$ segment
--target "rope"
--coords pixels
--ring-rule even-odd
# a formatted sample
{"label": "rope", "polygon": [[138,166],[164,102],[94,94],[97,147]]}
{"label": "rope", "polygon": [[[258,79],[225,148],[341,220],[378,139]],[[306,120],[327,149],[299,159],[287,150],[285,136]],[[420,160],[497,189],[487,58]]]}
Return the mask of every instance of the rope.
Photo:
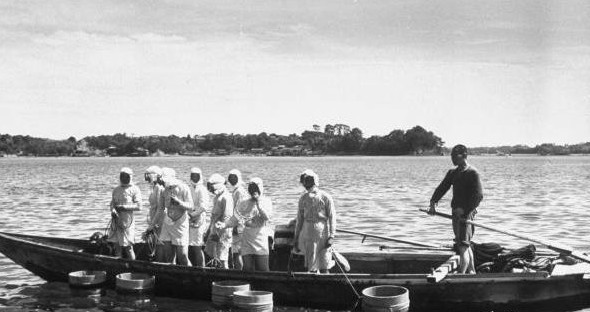
{"label": "rope", "polygon": [[123,226],[118,223],[122,223],[121,222],[117,222],[117,219],[119,219],[119,217],[112,217],[107,227],[109,229],[114,233],[119,233],[117,232],[122,229],[124,237],[127,241],[132,242],[132,241],[129,237],[126,232],[127,228],[128,230],[134,222],[135,217],[132,213],[131,215],[131,219],[128,226]]}
{"label": "rope", "polygon": [[234,216],[242,222],[244,222],[252,220],[254,217],[252,214],[252,212],[253,210],[250,211],[250,215],[248,216],[246,216],[242,215],[238,208],[240,206],[236,206],[234,209]]}
{"label": "rope", "polygon": [[149,229],[151,230],[146,230],[142,236],[142,239],[145,241],[148,248],[149,254],[148,256],[151,258],[154,258],[156,253],[157,242],[159,242],[159,236],[156,232],[155,229]]}
{"label": "rope", "polygon": [[208,262],[207,262],[205,266],[208,267],[219,268],[223,268],[221,260],[220,260],[217,258],[213,258]]}
{"label": "rope", "polygon": [[[357,299],[351,311],[354,311],[358,305],[359,301],[361,298],[361,297],[352,284],[348,276],[340,264],[337,260],[334,260],[336,264],[344,276],[348,284],[351,288],[355,295],[356,295]],[[334,254],[334,249],[332,246],[331,251],[331,252],[334,258],[336,258],[336,256]]]}
{"label": "rope", "polygon": [[107,236],[108,237],[109,228],[110,230],[112,226],[112,217],[107,224],[107,225],[104,230],[103,232],[103,236]]}

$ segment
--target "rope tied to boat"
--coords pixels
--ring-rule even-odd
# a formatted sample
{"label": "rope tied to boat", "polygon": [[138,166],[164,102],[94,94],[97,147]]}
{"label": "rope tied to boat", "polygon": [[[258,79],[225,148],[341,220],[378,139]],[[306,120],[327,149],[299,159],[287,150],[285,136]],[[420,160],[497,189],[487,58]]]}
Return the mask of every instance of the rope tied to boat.
{"label": "rope tied to boat", "polygon": [[[347,274],[339,262],[339,261],[334,260],[336,261],[334,261],[342,273],[346,280],[346,281],[351,288],[357,299],[351,311],[354,311],[357,307],[360,301],[361,297],[360,295],[355,288],[349,278]],[[335,249],[331,246],[330,251],[331,253],[334,258],[336,257],[334,253],[335,253]]]}

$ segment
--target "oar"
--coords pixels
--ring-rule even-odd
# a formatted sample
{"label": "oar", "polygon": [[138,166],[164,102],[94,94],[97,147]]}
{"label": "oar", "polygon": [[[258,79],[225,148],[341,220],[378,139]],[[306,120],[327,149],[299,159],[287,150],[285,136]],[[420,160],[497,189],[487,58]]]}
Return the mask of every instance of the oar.
{"label": "oar", "polygon": [[443,246],[438,247],[424,247],[404,246],[395,246],[379,245],[379,250],[389,249],[398,250],[415,250],[436,251],[453,251],[453,249],[451,248],[447,248]]}
{"label": "oar", "polygon": [[352,234],[359,235],[363,237],[362,242],[364,242],[367,237],[375,238],[390,241],[398,242],[417,246],[426,247],[439,248],[440,246],[432,244],[419,242],[408,240],[401,239],[397,238],[393,238],[381,236],[353,231],[338,229],[336,231],[338,232]]}
{"label": "oar", "polygon": [[[586,262],[590,263],[590,257],[586,255],[579,251],[574,250],[572,247],[566,245],[560,244],[544,241],[540,239],[528,236],[503,229],[486,225],[478,222],[467,220],[463,220],[465,223],[499,233],[505,234],[511,236],[526,240],[543,245],[552,250],[572,257],[580,260]],[[433,214],[449,219],[454,219],[450,214],[442,213],[437,211]],[[429,213],[429,210],[425,209],[418,209],[424,212]]]}

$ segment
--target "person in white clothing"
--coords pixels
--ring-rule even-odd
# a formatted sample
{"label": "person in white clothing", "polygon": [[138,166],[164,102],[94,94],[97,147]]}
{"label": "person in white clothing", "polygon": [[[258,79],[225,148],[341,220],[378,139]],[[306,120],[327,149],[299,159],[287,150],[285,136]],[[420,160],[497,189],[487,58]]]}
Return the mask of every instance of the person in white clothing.
{"label": "person in white clothing", "polygon": [[229,250],[232,240],[232,233],[231,229],[225,229],[221,230],[216,228],[215,225],[218,221],[224,222],[231,218],[233,214],[233,200],[225,186],[225,180],[220,174],[214,174],[208,179],[207,188],[214,196],[213,201],[213,206],[211,212],[211,224],[208,237],[206,243],[205,251],[213,260],[218,262],[219,266],[223,268],[229,268],[228,262]]}
{"label": "person in white clothing", "polygon": [[118,257],[124,257],[133,260],[135,259],[135,254],[133,249],[133,245],[135,241],[135,226],[134,211],[140,211],[142,199],[140,189],[132,183],[133,172],[128,166],[121,169],[119,176],[120,185],[115,188],[112,193],[112,199],[110,203],[111,218],[112,218],[108,234],[108,241],[114,243],[115,249],[115,255]]}
{"label": "person in white clothing", "polygon": [[268,230],[271,223],[272,207],[271,199],[265,196],[263,192],[263,181],[259,178],[253,178],[248,185],[248,191],[250,198],[241,201],[235,210],[232,218],[225,222],[218,221],[216,225],[217,229],[223,229],[236,226],[238,224],[243,224],[244,228],[242,236],[240,252],[243,259],[243,270],[248,271],[269,271],[269,253]]}
{"label": "person in white clothing", "polygon": [[202,181],[202,171],[198,168],[192,168],[190,175],[190,188],[193,201],[193,210],[189,214],[189,259],[194,266],[203,267],[205,266],[205,259],[203,251],[204,244],[204,235],[209,226],[207,218],[207,214],[211,209],[210,193],[207,190]]}
{"label": "person in white clothing", "polygon": [[144,175],[145,180],[151,187],[151,192],[148,200],[150,208],[148,212],[147,220],[148,226],[147,230],[144,233],[144,237],[148,237],[148,233],[153,233],[155,237],[155,250],[151,251],[154,252],[153,257],[156,262],[165,262],[163,243],[159,238],[160,236],[165,214],[163,198],[164,187],[157,182],[162,176],[162,169],[157,166],[150,166],[146,171]]}
{"label": "person in white clothing", "polygon": [[188,212],[193,210],[193,201],[190,189],[186,184],[165,172],[162,181],[165,187],[164,194],[164,204],[166,211],[160,238],[164,243],[164,247],[166,251],[167,258],[167,262],[174,263],[176,257],[176,263],[180,265],[190,265],[188,257],[189,233],[189,221]]}
{"label": "person in white clothing", "polygon": [[[232,169],[228,175],[227,181],[229,185],[228,189],[230,190],[232,196],[233,202],[233,207],[234,211],[241,201],[246,200],[250,197],[244,186],[241,173],[238,169]],[[233,268],[236,269],[241,270],[243,266],[243,262],[240,251],[241,245],[241,241],[242,235],[244,228],[243,224],[237,224],[232,231],[232,243],[231,248],[233,264]]]}
{"label": "person in white clothing", "polygon": [[331,257],[330,249],[334,240],[336,229],[336,209],[331,195],[324,191],[319,189],[319,178],[317,174],[311,171],[303,178],[303,184],[307,191],[300,197],[294,240],[294,249],[298,251],[300,244],[303,245],[305,257],[305,266],[311,272],[328,273]]}

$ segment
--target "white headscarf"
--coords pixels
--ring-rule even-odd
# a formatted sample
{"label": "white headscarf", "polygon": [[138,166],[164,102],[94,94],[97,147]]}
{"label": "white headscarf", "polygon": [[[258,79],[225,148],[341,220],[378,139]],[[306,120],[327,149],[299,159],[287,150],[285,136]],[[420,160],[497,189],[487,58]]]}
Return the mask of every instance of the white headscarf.
{"label": "white headscarf", "polygon": [[151,166],[146,169],[145,173],[151,174],[155,174],[159,176],[163,175],[162,174],[162,169],[158,166]]}
{"label": "white headscarf", "polygon": [[167,187],[178,184],[176,180],[176,173],[174,169],[166,167],[162,168],[162,181],[164,182],[165,186],[166,187]]}
{"label": "white headscarf", "polygon": [[191,185],[196,186],[194,185],[202,184],[203,182],[203,177],[201,169],[196,167],[192,167],[190,172],[193,173],[199,174],[200,176],[199,182],[195,183],[192,179],[190,181]]}
{"label": "white headscarf", "polygon": [[316,174],[313,170],[307,169],[309,170],[304,171],[307,176],[312,176],[314,179],[315,186],[319,186],[319,177],[317,173]]}
{"label": "white headscarf", "polygon": [[157,178],[162,176],[162,169],[158,166],[151,166],[146,169],[145,173],[150,175],[154,174],[156,176],[155,179],[156,180],[151,180],[151,176],[149,182],[151,183],[155,183],[157,180]]}
{"label": "white headscarf", "polygon": [[[133,183],[133,172],[131,168],[127,167],[123,167],[122,169],[121,167],[120,173],[125,173],[129,175],[130,177],[129,184],[127,185],[132,185]],[[121,182],[121,185],[125,185],[127,184],[122,184]]]}
{"label": "white headscarf", "polygon": [[253,183],[257,185],[259,189],[260,193],[260,196],[262,196],[264,191],[263,182],[261,178],[255,177],[250,180],[250,183]]}
{"label": "white headscarf", "polygon": [[[253,206],[251,205],[237,205],[235,213],[238,218],[242,220],[248,220],[252,219]],[[260,197],[259,200],[262,200],[264,198],[263,195],[264,189],[263,182],[261,178],[256,177],[251,179],[249,183],[253,183],[257,185],[259,189],[260,193]]]}
{"label": "white headscarf", "polygon": [[220,174],[214,173],[216,174],[212,174],[209,178],[208,181],[212,186],[216,195],[221,193],[225,188],[225,180]]}
{"label": "white headscarf", "polygon": [[229,171],[228,177],[233,174],[237,176],[237,182],[235,186],[228,182],[229,187],[228,188],[232,191],[234,190],[243,184],[242,176],[240,171],[237,169],[233,169]]}

